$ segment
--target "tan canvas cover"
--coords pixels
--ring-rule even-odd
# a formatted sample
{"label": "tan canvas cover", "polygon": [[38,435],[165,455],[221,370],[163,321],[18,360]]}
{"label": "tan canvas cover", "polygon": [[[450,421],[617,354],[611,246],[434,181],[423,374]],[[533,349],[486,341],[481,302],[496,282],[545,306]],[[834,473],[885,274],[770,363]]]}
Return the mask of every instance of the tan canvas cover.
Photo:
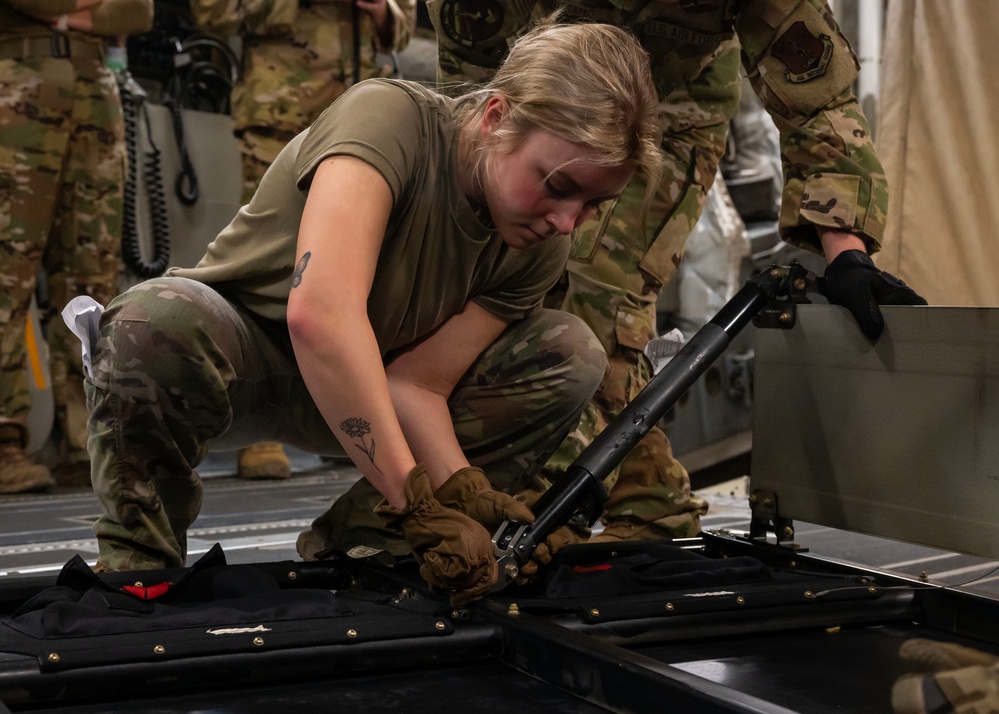
{"label": "tan canvas cover", "polygon": [[881,99],[876,143],[890,183],[891,201],[883,250],[875,260],[882,269],[898,274],[934,305],[999,306],[999,32],[999,3],[992,0],[890,0],[886,17]]}

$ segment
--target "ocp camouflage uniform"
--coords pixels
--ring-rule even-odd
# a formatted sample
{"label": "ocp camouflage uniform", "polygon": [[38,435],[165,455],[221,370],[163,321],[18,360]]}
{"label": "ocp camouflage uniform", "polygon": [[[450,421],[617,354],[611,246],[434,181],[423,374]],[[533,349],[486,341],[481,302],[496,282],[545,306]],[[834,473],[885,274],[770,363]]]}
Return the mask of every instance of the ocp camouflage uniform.
{"label": "ocp camouflage uniform", "polygon": [[0,0],[0,328],[0,425],[15,425],[24,433],[30,404],[26,373],[25,330],[28,309],[40,268],[46,272],[51,310],[43,317],[51,353],[52,385],[58,423],[63,436],[63,462],[86,462],[86,421],[78,343],[60,319],[49,320],[75,295],[88,294],[104,302],[117,294],[125,159],[123,116],[115,77],[104,65],[104,35],[124,35],[148,30],[152,24],[153,0],[104,0],[93,8],[94,34],[69,30],[57,33],[46,19],[73,11],[75,0]]}
{"label": "ocp camouflage uniform", "polygon": [[[887,183],[872,144],[868,125],[851,87],[860,66],[827,7],[819,0],[680,0],[672,3],[643,0],[514,0],[429,0],[428,7],[438,35],[440,79],[456,93],[487,80],[500,65],[513,38],[560,5],[572,16],[631,28],[651,55],[653,74],[664,108],[664,148],[669,165],[650,205],[643,206],[644,185],[636,179],[616,204],[574,232],[574,246],[560,291],[548,303],[582,317],[600,339],[611,361],[608,373],[580,422],[533,485],[535,494],[545,489],[649,380],[651,372],[642,350],[654,333],[656,295],[677,269],[685,242],[698,218],[724,152],[729,121],[739,109],[741,64],[780,131],[785,184],[780,219],[780,234],[789,243],[821,253],[815,226],[851,231],[863,237],[872,253],[880,245],[887,208]],[[654,428],[608,480],[612,485],[604,519],[609,537],[687,536],[696,533],[709,504],[690,493],[689,475],[672,455],[666,435]]]}
{"label": "ocp camouflage uniform", "polygon": [[[233,90],[231,100],[234,129],[239,141],[244,181],[242,203],[248,203],[263,174],[287,142],[314,122],[317,117],[354,82],[354,30],[350,3],[301,3],[297,0],[276,0],[266,3],[245,3],[240,0],[192,0],[191,6],[196,23],[204,29],[225,34],[238,33],[243,39],[243,64],[240,79]],[[393,19],[391,43],[382,46],[369,15],[359,12],[358,79],[389,76],[393,70],[392,64],[378,63],[377,52],[401,51],[408,45],[415,23],[415,0],[386,0]]]}
{"label": "ocp camouflage uniform", "polygon": [[[186,531],[200,510],[204,487],[192,467],[203,459],[209,447],[226,451],[262,440],[282,441],[313,453],[346,454],[313,401],[297,365],[286,324],[253,315],[207,285],[187,278],[165,277],[142,282],[114,300],[101,320],[101,336],[96,346],[93,378],[85,382],[91,410],[91,452],[94,456],[95,490],[105,512],[95,525],[101,561],[117,571],[182,566],[186,560]],[[472,462],[487,469],[495,483],[518,491],[563,439],[604,371],[607,357],[582,321],[558,311],[542,309],[514,323],[479,357],[452,392],[449,405],[458,441]],[[351,527],[384,531],[381,521],[370,511]],[[341,527],[334,519],[313,531]]]}

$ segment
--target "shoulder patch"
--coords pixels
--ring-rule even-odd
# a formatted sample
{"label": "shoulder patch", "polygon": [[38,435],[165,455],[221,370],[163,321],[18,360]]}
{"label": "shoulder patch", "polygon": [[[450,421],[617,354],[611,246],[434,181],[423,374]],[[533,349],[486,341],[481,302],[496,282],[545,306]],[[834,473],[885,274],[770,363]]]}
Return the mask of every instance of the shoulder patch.
{"label": "shoulder patch", "polygon": [[787,81],[796,83],[805,82],[825,74],[833,53],[833,44],[830,36],[823,34],[817,35],[812,32],[803,21],[796,21],[773,45],[771,51],[774,57],[783,62],[786,67],[785,74]]}
{"label": "shoulder patch", "polygon": [[503,4],[497,0],[445,0],[441,6],[440,15],[441,26],[448,38],[456,44],[466,47],[472,47],[477,43],[491,38],[497,34],[503,26],[504,14]]}

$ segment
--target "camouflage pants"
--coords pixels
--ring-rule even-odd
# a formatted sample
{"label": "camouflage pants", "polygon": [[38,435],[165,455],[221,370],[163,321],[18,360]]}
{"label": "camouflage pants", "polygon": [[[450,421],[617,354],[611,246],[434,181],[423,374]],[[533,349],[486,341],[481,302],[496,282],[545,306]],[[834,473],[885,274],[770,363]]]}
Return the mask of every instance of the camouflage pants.
{"label": "camouflage pants", "polygon": [[40,268],[46,272],[51,308],[43,318],[51,353],[51,372],[58,422],[64,437],[62,458],[67,461],[86,460],[86,409],[84,405],[79,343],[57,316],[70,298],[85,293],[106,304],[117,291],[125,166],[124,130],[120,101],[114,76],[96,59],[0,59],[0,329],[0,423],[25,424],[30,402],[26,373],[25,332],[27,312]]}
{"label": "camouflage pants", "polygon": [[[690,130],[664,144],[667,149],[667,174],[650,201],[646,201],[646,186],[638,177],[631,182],[619,200],[602,215],[577,229],[573,235],[573,248],[561,286],[550,294],[548,304],[580,317],[594,331],[608,355],[609,369],[591,403],[587,405],[578,423],[531,485],[535,494],[545,491],[651,379],[651,367],[642,350],[655,333],[657,296],[663,280],[670,278],[680,261],[683,245],[698,220],[724,146],[726,126]],[[708,501],[691,493],[689,473],[673,456],[667,436],[655,426],[607,479],[609,494],[602,519],[606,525],[621,521],[652,526],[662,534],[685,538],[700,532],[700,517],[708,511]],[[644,269],[651,262],[658,266],[654,271]],[[661,267],[663,262],[670,266],[668,272]]]}
{"label": "camouflage pants", "polygon": [[[286,326],[255,318],[202,283],[180,278],[157,278],[137,285],[113,301],[102,318],[100,336],[94,355],[94,376],[86,382],[94,488],[105,513],[95,525],[102,561],[119,570],[182,566],[186,555],[186,532],[198,515],[204,487],[194,469],[210,448],[233,449],[261,441],[281,441],[315,453],[344,454],[313,401],[295,362]],[[458,383],[449,401],[456,435],[471,462],[486,469],[497,484],[510,490],[520,489],[570,430],[604,374],[607,359],[589,329],[576,318],[557,311],[545,310],[511,325],[480,357]]]}

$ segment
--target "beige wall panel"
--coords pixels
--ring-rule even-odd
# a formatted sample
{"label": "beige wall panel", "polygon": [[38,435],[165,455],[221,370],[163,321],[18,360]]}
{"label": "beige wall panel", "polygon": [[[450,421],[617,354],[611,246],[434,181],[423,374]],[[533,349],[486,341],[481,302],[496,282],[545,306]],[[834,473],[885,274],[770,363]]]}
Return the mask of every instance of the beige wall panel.
{"label": "beige wall panel", "polygon": [[991,0],[890,0],[886,22],[881,103],[877,144],[891,186],[891,203],[883,252],[875,259],[880,268],[899,274],[934,305],[999,306],[999,71],[999,4]]}

